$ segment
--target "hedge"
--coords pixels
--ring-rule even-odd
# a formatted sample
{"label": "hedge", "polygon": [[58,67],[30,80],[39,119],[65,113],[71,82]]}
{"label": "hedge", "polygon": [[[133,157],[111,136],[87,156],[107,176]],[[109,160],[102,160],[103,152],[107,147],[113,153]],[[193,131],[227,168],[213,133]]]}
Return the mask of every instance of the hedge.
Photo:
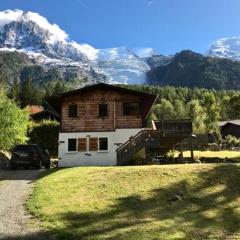
{"label": "hedge", "polygon": [[57,156],[58,146],[58,140],[59,124],[58,122],[49,120],[44,120],[40,122],[31,122],[28,132],[29,144],[39,144],[43,149],[47,149],[52,157]]}

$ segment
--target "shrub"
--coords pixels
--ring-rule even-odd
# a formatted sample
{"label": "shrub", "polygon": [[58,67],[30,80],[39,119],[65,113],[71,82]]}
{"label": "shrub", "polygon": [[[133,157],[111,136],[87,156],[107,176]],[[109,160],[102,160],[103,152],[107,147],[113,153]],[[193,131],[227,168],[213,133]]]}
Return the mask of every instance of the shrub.
{"label": "shrub", "polygon": [[175,150],[171,150],[167,152],[165,156],[169,161],[173,161],[175,156],[176,156],[176,151]]}
{"label": "shrub", "polygon": [[15,102],[9,99],[6,95],[3,90],[0,90],[0,150],[5,151],[9,150],[17,144],[21,144],[26,142],[27,140],[27,130],[29,122],[29,113],[25,110],[20,109]]}
{"label": "shrub", "polygon": [[58,139],[59,123],[55,121],[47,120],[43,120],[45,121],[37,122],[31,122],[31,124],[28,133],[29,140],[28,143],[34,144],[38,144],[43,148],[48,150],[51,156],[55,156],[57,155],[58,145]]}
{"label": "shrub", "polygon": [[222,142],[223,144],[223,146],[224,144],[226,148],[231,149],[233,147],[239,147],[240,145],[240,139],[235,137],[236,136],[229,135],[225,137]]}

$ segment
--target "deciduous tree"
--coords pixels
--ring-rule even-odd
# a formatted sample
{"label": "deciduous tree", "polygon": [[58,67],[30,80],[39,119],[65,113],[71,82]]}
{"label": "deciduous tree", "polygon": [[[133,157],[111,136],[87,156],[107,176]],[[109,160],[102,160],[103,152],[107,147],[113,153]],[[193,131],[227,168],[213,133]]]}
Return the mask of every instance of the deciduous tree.
{"label": "deciduous tree", "polygon": [[0,94],[0,150],[7,150],[11,149],[14,145],[24,143],[27,141],[27,130],[29,119],[29,115],[27,111],[27,110],[20,109],[16,104],[16,103],[9,99],[3,91],[1,89]]}

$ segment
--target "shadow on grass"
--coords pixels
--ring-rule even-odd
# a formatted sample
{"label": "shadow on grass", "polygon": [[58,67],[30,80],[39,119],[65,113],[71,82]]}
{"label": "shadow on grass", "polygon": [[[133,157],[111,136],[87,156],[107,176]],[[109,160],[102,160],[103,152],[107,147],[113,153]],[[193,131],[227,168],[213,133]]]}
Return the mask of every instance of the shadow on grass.
{"label": "shadow on grass", "polygon": [[[80,239],[165,239],[172,234],[179,233],[183,234],[171,239],[202,239],[232,239],[236,236],[240,237],[239,233],[240,229],[240,219],[238,206],[236,201],[239,200],[240,192],[240,167],[237,165],[228,165],[223,164],[215,166],[212,170],[204,171],[200,174],[196,174],[196,178],[202,179],[198,184],[190,184],[185,180],[172,184],[170,184],[166,187],[156,189],[143,198],[139,195],[134,195],[118,199],[115,205],[111,206],[107,211],[101,212],[93,209],[91,212],[82,213],[70,212],[56,216],[57,220],[64,222],[64,227],[54,227],[48,234],[56,234],[61,239],[73,240]],[[28,239],[38,239],[36,238],[25,238]]]}
{"label": "shadow on grass", "polygon": [[0,240],[54,240],[58,239],[53,235],[50,235],[50,232],[47,233],[43,232],[39,232],[35,233],[30,233],[22,235],[17,235],[7,236],[7,233],[6,236],[0,236]]}
{"label": "shadow on grass", "polygon": [[30,183],[43,177],[51,174],[60,170],[54,169],[47,170],[45,169],[41,169],[35,170],[37,169],[24,170],[21,168],[20,168],[16,170],[1,170],[0,168],[0,182],[6,180],[25,180],[30,181]]}

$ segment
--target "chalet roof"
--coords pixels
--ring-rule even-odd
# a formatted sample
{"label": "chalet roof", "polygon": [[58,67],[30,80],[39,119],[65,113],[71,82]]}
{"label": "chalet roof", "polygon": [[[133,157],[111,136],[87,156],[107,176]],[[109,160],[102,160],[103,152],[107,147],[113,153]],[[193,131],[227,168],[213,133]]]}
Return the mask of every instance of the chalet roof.
{"label": "chalet roof", "polygon": [[39,113],[40,112],[44,111],[44,108],[42,106],[38,105],[27,105],[26,108],[30,113],[31,114]]}
{"label": "chalet roof", "polygon": [[118,91],[129,94],[138,96],[147,97],[152,97],[156,98],[156,95],[146,93],[134,90],[133,90],[126,88],[114,85],[112,85],[104,83],[96,83],[98,84],[94,84],[88,85],[82,88],[75,90],[71,91],[61,94],[62,97],[67,96],[75,95],[76,94],[83,93],[90,90],[99,89],[108,89]]}
{"label": "chalet roof", "polygon": [[59,113],[58,115],[56,112],[48,110],[44,110],[42,111],[31,114],[30,113],[30,117],[34,120],[39,120],[48,119],[55,120],[59,121],[60,119]]}
{"label": "chalet roof", "polygon": [[157,98],[157,95],[146,93],[134,90],[129,89],[122,87],[114,85],[112,85],[104,83],[96,83],[98,84],[94,84],[86,86],[82,88],[64,93],[54,97],[46,98],[46,100],[53,108],[58,114],[61,114],[61,107],[60,103],[62,98],[69,96],[81,94],[88,91],[98,89],[108,89],[124,93],[133,95],[138,96],[142,99],[145,100],[150,107],[149,106],[148,112],[144,113],[145,117],[147,116],[149,112],[152,105],[153,105]]}
{"label": "chalet roof", "polygon": [[219,127],[223,127],[225,125],[231,123],[229,124],[240,125],[240,119],[235,119],[237,120],[231,120],[219,122]]}

